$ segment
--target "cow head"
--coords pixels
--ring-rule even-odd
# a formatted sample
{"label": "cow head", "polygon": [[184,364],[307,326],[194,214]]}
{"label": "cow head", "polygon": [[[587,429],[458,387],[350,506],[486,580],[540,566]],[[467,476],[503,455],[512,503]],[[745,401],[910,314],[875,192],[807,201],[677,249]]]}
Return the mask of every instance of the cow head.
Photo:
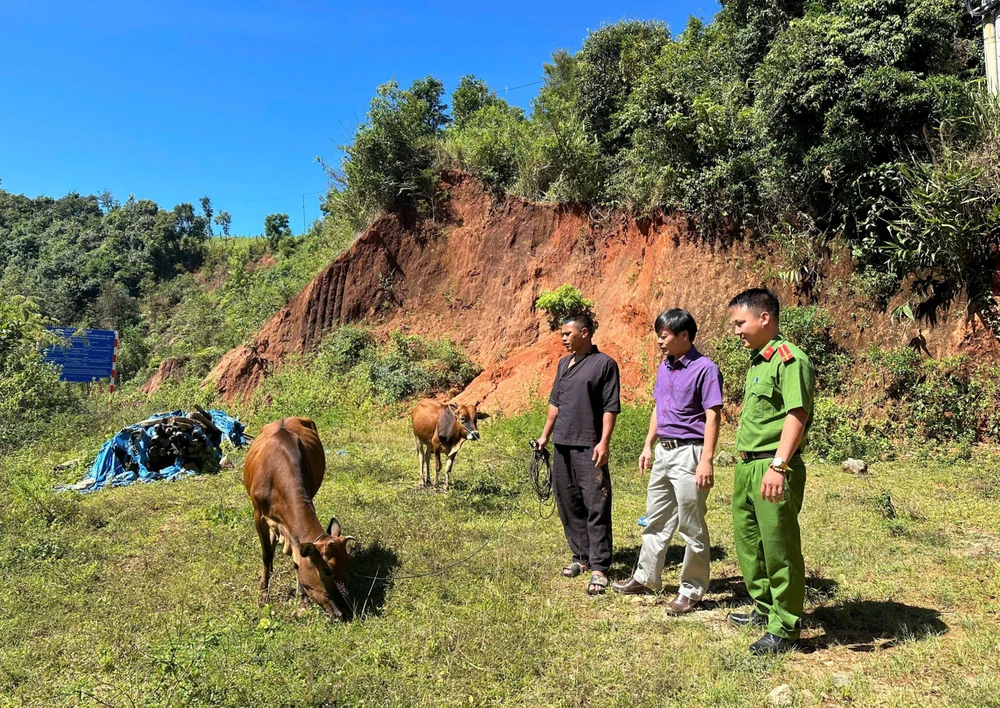
{"label": "cow head", "polygon": [[353,618],[353,610],[346,597],[346,590],[343,586],[347,576],[351,559],[348,544],[356,541],[353,536],[342,536],[339,522],[332,517],[326,532],[313,542],[302,543],[299,547],[300,560],[297,570],[297,577],[308,598],[318,605],[332,618],[347,622]]}
{"label": "cow head", "polygon": [[479,440],[480,435],[477,424],[478,420],[484,419],[489,417],[487,413],[477,412],[478,403],[467,405],[450,404],[446,410],[446,415],[449,411],[454,420],[456,425],[460,427],[462,435],[468,440]]}

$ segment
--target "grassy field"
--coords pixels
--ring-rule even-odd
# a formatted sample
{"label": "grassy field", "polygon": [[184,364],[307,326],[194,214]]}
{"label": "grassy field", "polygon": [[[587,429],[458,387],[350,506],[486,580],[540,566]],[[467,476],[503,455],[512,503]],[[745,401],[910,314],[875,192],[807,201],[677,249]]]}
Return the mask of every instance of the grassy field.
{"label": "grassy field", "polygon": [[[107,410],[86,432],[66,431],[0,462],[0,705],[174,706],[179,705],[703,705],[762,706],[773,689],[788,683],[796,705],[1000,705],[1000,477],[996,457],[981,449],[970,462],[920,456],[919,447],[899,451],[899,461],[876,463],[867,477],[850,476],[831,464],[811,463],[802,523],[809,582],[804,653],[764,660],[746,652],[756,634],[727,626],[724,614],[747,603],[732,544],[729,504],[733,467],[721,467],[710,502],[714,573],[706,609],[686,618],[667,619],[662,609],[675,587],[682,546],[671,547],[663,597],[635,599],[585,596],[586,577],[568,580],[558,574],[569,558],[557,517],[544,518],[526,483],[527,441],[540,429],[541,412],[482,422],[483,441],[465,447],[452,475],[455,488],[449,495],[416,490],[417,462],[402,410],[303,409],[317,418],[328,455],[328,475],[316,503],[322,519],[334,513],[360,542],[348,588],[361,617],[349,625],[331,624],[316,610],[297,612],[291,561],[278,558],[270,606],[256,607],[259,552],[236,453],[236,469],[184,480],[103,491],[85,496],[53,493],[52,485],[84,477],[84,466],[54,474],[52,465],[96,449],[105,436],[149,411],[135,403]],[[645,480],[635,469],[647,413],[633,408],[623,414],[613,456],[616,578],[629,574],[641,542],[635,519],[644,511]],[[492,536],[493,540],[469,562],[430,577],[409,578],[468,556]],[[251,429],[292,409],[280,400],[250,419]],[[383,583],[362,577],[387,574],[395,578]]]}

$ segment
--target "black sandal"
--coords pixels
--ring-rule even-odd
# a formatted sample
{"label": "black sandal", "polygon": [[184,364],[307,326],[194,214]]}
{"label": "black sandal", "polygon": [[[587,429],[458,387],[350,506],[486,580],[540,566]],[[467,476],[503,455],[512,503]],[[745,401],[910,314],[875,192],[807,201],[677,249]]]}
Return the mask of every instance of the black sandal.
{"label": "black sandal", "polygon": [[574,578],[580,575],[587,570],[587,566],[584,564],[575,561],[562,570],[562,576],[569,578]]}
{"label": "black sandal", "polygon": [[609,584],[609,581],[607,577],[596,572],[594,572],[590,578],[587,590],[587,594],[591,596],[604,595]]}

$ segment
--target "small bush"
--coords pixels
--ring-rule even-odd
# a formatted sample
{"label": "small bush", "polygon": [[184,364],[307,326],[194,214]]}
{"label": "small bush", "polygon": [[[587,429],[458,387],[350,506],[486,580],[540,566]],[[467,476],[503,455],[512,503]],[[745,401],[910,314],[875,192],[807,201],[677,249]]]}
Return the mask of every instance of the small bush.
{"label": "small bush", "polygon": [[117,383],[122,384],[132,379],[141,371],[147,368],[150,363],[151,349],[144,335],[142,327],[138,326],[130,326],[121,331],[119,335],[119,347],[117,373]]}
{"label": "small bush", "polygon": [[733,335],[725,335],[712,341],[709,346],[712,359],[719,368],[723,378],[723,394],[727,402],[738,404],[742,402],[746,377],[750,364],[751,353],[743,344],[741,339]]}
{"label": "small bush", "polygon": [[409,397],[441,391],[460,390],[481,371],[458,346],[448,340],[430,340],[394,331],[388,343],[379,344],[371,332],[361,327],[344,326],[329,335],[322,345],[313,367],[318,374],[347,390],[360,399],[374,399],[381,404],[393,404]]}
{"label": "small bush", "polygon": [[866,353],[866,360],[873,370],[873,374],[880,379],[885,394],[890,398],[898,400],[909,394],[921,378],[921,354],[908,347],[884,350],[874,345]]}
{"label": "small bush", "polygon": [[44,361],[40,348],[57,342],[56,338],[45,329],[46,322],[34,301],[20,296],[15,296],[0,304],[0,450],[28,439],[51,419],[54,414],[72,408],[78,401],[77,387],[69,388],[60,382],[58,369]]}
{"label": "small bush", "polygon": [[849,458],[873,459],[882,455],[888,446],[888,439],[873,425],[862,425],[862,410],[859,404],[846,405],[831,398],[822,396],[816,399],[806,445],[808,450],[833,462],[839,462]]}
{"label": "small bush", "polygon": [[446,141],[447,147],[458,159],[462,166],[498,192],[502,192],[512,186],[518,175],[518,154],[525,139],[523,114],[517,109],[513,109],[500,99],[493,103],[483,107],[464,120],[460,128],[448,131]]}
{"label": "small bush", "polygon": [[317,363],[321,370],[331,373],[344,374],[358,364],[369,350],[373,350],[377,344],[371,332],[361,327],[345,326],[336,330],[328,336],[320,346]]}
{"label": "small bush", "polygon": [[873,269],[863,269],[852,274],[849,282],[853,291],[867,301],[867,305],[872,309],[882,311],[886,309],[891,298],[899,289],[899,281],[893,274]]}
{"label": "small bush", "polygon": [[831,332],[833,320],[829,312],[822,307],[814,306],[800,307],[792,306],[783,309],[781,313],[781,329],[784,336],[803,350],[815,367],[818,388],[830,392],[839,392],[842,388],[852,361],[850,356],[833,342]]}
{"label": "small bush", "polygon": [[[590,310],[594,303],[584,298],[580,290],[569,284],[564,284],[552,291],[544,291],[535,302],[535,307],[546,312],[549,318],[550,329],[556,330],[566,316],[585,312],[591,315]],[[595,320],[595,330],[597,325]]]}
{"label": "small bush", "polygon": [[979,438],[985,426],[985,386],[974,374],[967,357],[960,356],[925,363],[923,367],[923,380],[914,387],[911,402],[908,408],[910,415],[920,434],[928,438],[944,441],[970,441]]}

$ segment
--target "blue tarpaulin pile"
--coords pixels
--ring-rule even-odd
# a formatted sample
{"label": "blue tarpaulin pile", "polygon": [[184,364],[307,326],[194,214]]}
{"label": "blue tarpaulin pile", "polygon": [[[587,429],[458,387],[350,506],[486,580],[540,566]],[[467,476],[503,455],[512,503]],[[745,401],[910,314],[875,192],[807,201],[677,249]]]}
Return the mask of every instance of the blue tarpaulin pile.
{"label": "blue tarpaulin pile", "polygon": [[249,438],[242,423],[222,411],[199,409],[189,413],[178,411],[154,414],[146,420],[123,429],[103,445],[87,477],[78,483],[64,488],[84,492],[94,491],[109,486],[124,486],[139,482],[170,480],[193,474],[199,474],[210,455],[217,461],[221,458],[223,440],[235,447],[242,447]]}

